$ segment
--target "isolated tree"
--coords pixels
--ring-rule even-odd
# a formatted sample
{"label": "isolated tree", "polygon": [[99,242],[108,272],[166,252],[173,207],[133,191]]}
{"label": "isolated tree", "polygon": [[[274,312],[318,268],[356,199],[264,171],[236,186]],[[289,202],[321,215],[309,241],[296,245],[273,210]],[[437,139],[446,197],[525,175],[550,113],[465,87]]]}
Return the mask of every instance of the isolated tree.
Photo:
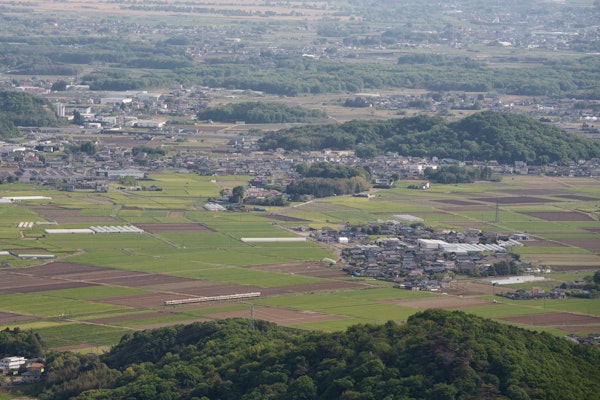
{"label": "isolated tree", "polygon": [[137,185],[137,181],[135,177],[131,176],[125,176],[120,178],[119,179],[119,183],[124,186],[128,186],[130,187],[135,186]]}
{"label": "isolated tree", "polygon": [[84,118],[79,111],[75,110],[73,112],[73,118],[72,123],[76,125],[80,125],[84,123]]}
{"label": "isolated tree", "polygon": [[53,91],[65,91],[67,87],[67,82],[63,80],[60,80],[52,84],[51,89]]}
{"label": "isolated tree", "polygon": [[600,270],[598,270],[594,273],[593,277],[593,281],[596,285],[600,285]]}
{"label": "isolated tree", "polygon": [[92,142],[86,142],[80,145],[80,151],[87,154],[91,156],[92,155],[96,154],[98,149],[96,144]]}
{"label": "isolated tree", "polygon": [[237,186],[232,189],[232,194],[230,197],[230,202],[235,203],[241,203],[244,197],[245,189],[243,186]]}

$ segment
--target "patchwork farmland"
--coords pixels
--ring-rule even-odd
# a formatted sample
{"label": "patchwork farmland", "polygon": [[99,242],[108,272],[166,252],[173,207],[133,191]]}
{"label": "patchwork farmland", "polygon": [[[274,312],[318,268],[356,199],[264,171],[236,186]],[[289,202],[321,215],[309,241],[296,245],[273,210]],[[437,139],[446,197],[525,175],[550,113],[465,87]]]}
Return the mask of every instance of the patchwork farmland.
{"label": "patchwork farmland", "polygon": [[[38,331],[53,348],[91,350],[114,344],[126,331],[199,321],[236,317],[264,319],[299,329],[339,330],[356,323],[380,323],[389,320],[402,321],[423,308],[461,309],[476,314],[557,334],[598,332],[600,328],[600,303],[577,299],[522,302],[496,298],[490,281],[461,278],[443,289],[443,293],[413,292],[393,288],[392,283],[347,276],[338,265],[320,262],[324,259],[338,260],[339,245],[285,241],[244,243],[241,238],[308,238],[309,229],[390,219],[393,215],[408,214],[422,219],[430,227],[462,230],[473,228],[504,233],[527,232],[531,239],[516,250],[523,260],[552,269],[545,285],[560,284],[567,272],[570,279],[592,274],[600,267],[600,230],[598,226],[599,186],[592,180],[561,178],[517,178],[494,184],[434,186],[428,191],[409,190],[401,184],[393,189],[376,191],[371,198],[335,197],[254,213],[210,212],[202,209],[202,201],[227,186],[234,186],[239,178],[211,183],[210,177],[186,175],[186,186],[210,189],[203,198],[183,197],[176,184],[182,176],[168,173],[151,176],[156,184],[166,189],[158,194],[147,193],[135,203],[130,196],[113,193],[67,193],[48,190],[42,187],[20,185],[18,195],[42,194],[53,199],[0,205],[0,251],[8,252],[0,257],[0,327],[17,326]],[[43,232],[49,222],[64,230],[98,226],[136,226],[145,232],[141,234],[48,235]],[[257,298],[172,305],[164,302],[207,296],[221,296],[260,292]],[[55,257],[47,260],[17,259],[10,254],[27,252]],[[2,196],[16,195],[14,186],[0,186]],[[18,221],[39,221],[31,225],[18,227]]]}

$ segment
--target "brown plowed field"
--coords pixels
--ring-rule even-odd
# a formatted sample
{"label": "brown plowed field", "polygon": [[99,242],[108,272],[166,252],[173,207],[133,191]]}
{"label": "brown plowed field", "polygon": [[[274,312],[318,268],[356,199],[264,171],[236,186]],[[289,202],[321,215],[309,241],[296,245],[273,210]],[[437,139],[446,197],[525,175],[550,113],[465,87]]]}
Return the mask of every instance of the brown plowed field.
{"label": "brown plowed field", "polygon": [[589,328],[589,326],[597,326],[600,330],[600,317],[570,313],[565,313],[560,312],[556,313],[539,314],[500,318],[500,320],[531,325],[540,326],[551,326],[566,330],[577,330],[577,327],[585,326]]}
{"label": "brown plowed field", "polygon": [[47,221],[54,221],[60,224],[78,223],[91,225],[104,223],[113,224],[119,221],[117,219],[109,216],[80,216],[80,210],[76,209],[66,209],[51,205],[41,205],[39,206],[30,206],[29,208]]}
{"label": "brown plowed field", "polygon": [[184,281],[167,283],[159,285],[153,285],[153,289],[171,293],[198,296],[211,296],[225,294],[229,294],[260,291],[259,287],[248,285],[240,285],[232,283],[225,283],[212,281],[192,279],[191,278]]}
{"label": "brown plowed field", "polygon": [[445,199],[441,199],[439,200],[435,200],[433,201],[440,202],[446,204],[463,206],[470,205],[480,205],[480,203],[478,203],[470,201],[463,200]]}
{"label": "brown plowed field", "polygon": [[560,241],[569,245],[577,247],[582,248],[591,252],[600,253],[600,239],[588,238],[579,238],[575,239],[559,239]]}
{"label": "brown plowed field", "polygon": [[49,282],[45,284],[39,285],[25,286],[11,289],[6,292],[15,293],[35,293],[43,291],[54,290],[59,290],[80,288],[94,286],[98,286],[90,283],[78,282],[62,282]]}
{"label": "brown plowed field", "polygon": [[522,241],[523,245],[526,247],[567,247],[563,244],[559,243],[555,241],[545,240],[528,240],[526,241]]}
{"label": "brown plowed field", "polygon": [[524,196],[511,196],[507,197],[498,197],[476,198],[472,200],[491,203],[508,204],[517,204],[540,203],[547,203],[551,202],[550,200],[538,197]]}
{"label": "brown plowed field", "polygon": [[323,282],[303,284],[266,288],[262,288],[261,291],[264,295],[276,295],[294,293],[308,293],[316,291],[354,290],[367,289],[375,287],[365,283],[358,283],[347,281],[331,281],[329,282]]}
{"label": "brown plowed field", "polygon": [[156,274],[134,273],[130,272],[130,274],[119,277],[115,277],[114,279],[108,278],[101,281],[100,283],[112,285],[133,287],[137,288],[142,287],[150,287],[155,285],[159,285],[167,283],[189,282],[189,278],[183,278],[160,274]]}
{"label": "brown plowed field", "polygon": [[0,312],[0,324],[3,325],[11,324],[16,322],[29,321],[39,319],[38,317],[32,316],[13,313],[4,312]]}
{"label": "brown plowed field", "polygon": [[46,264],[24,268],[17,270],[20,272],[35,275],[52,276],[67,275],[75,273],[87,273],[95,271],[105,271],[110,269],[103,267],[99,267],[90,265],[60,262],[52,262]]}
{"label": "brown plowed field", "polygon": [[286,222],[309,222],[311,221],[305,219],[289,216],[278,214],[265,214],[260,216],[267,218],[281,221]]}
{"label": "brown plowed field", "polygon": [[598,201],[598,199],[596,198],[583,196],[577,195],[557,195],[556,197],[572,200],[585,201]]}
{"label": "brown plowed field", "polygon": [[548,221],[564,222],[569,221],[595,221],[587,214],[579,212],[521,212],[521,214],[527,215],[536,218]]}

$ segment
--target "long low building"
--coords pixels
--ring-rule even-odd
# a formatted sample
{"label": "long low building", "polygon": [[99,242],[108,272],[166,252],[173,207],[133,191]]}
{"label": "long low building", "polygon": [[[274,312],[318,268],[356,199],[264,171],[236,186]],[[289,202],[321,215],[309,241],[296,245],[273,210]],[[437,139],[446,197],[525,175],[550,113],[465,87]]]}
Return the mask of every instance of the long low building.
{"label": "long low building", "polygon": [[78,229],[46,229],[43,231],[47,234],[92,234],[96,233],[91,229],[87,228],[82,228]]}
{"label": "long low building", "polygon": [[510,247],[517,246],[522,246],[523,244],[514,240],[500,241],[496,244],[480,244],[458,243],[449,243],[442,240],[432,239],[419,239],[417,240],[419,247],[432,250],[440,250],[446,252],[450,252],[464,254],[471,252],[488,252],[492,253],[507,252]]}
{"label": "long low building", "polygon": [[92,234],[115,233],[144,233],[144,230],[132,225],[128,226],[92,226],[89,228],[58,229],[46,229],[43,231],[47,234]]}
{"label": "long low building", "polygon": [[91,226],[90,229],[97,233],[144,233],[144,230],[141,229],[134,226]]}
{"label": "long low building", "polygon": [[289,242],[287,243],[296,242],[306,242],[306,238],[302,237],[297,237],[275,238],[268,238],[265,237],[261,238],[243,238],[239,239],[243,242],[248,243],[262,243],[285,242]]}
{"label": "long low building", "polygon": [[5,201],[7,200],[12,202],[17,201],[22,201],[43,200],[51,200],[52,198],[53,197],[43,196],[5,196],[7,197],[3,197],[0,199]]}

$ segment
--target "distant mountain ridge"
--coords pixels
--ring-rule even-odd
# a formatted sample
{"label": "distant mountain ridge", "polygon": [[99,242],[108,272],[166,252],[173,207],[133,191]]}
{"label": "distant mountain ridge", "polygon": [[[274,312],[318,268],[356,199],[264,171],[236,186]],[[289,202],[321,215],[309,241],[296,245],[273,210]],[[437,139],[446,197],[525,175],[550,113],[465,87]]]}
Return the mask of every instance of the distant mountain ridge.
{"label": "distant mountain ridge", "polygon": [[46,388],[40,399],[228,399],[522,399],[593,399],[600,393],[600,351],[593,347],[576,344],[549,334],[528,331],[457,311],[431,309],[411,316],[405,324],[390,322],[383,325],[355,325],[343,332],[327,333],[315,332],[303,333],[281,328],[269,322],[237,319],[170,327],[127,334],[111,351],[99,357],[59,353],[48,358]]}

